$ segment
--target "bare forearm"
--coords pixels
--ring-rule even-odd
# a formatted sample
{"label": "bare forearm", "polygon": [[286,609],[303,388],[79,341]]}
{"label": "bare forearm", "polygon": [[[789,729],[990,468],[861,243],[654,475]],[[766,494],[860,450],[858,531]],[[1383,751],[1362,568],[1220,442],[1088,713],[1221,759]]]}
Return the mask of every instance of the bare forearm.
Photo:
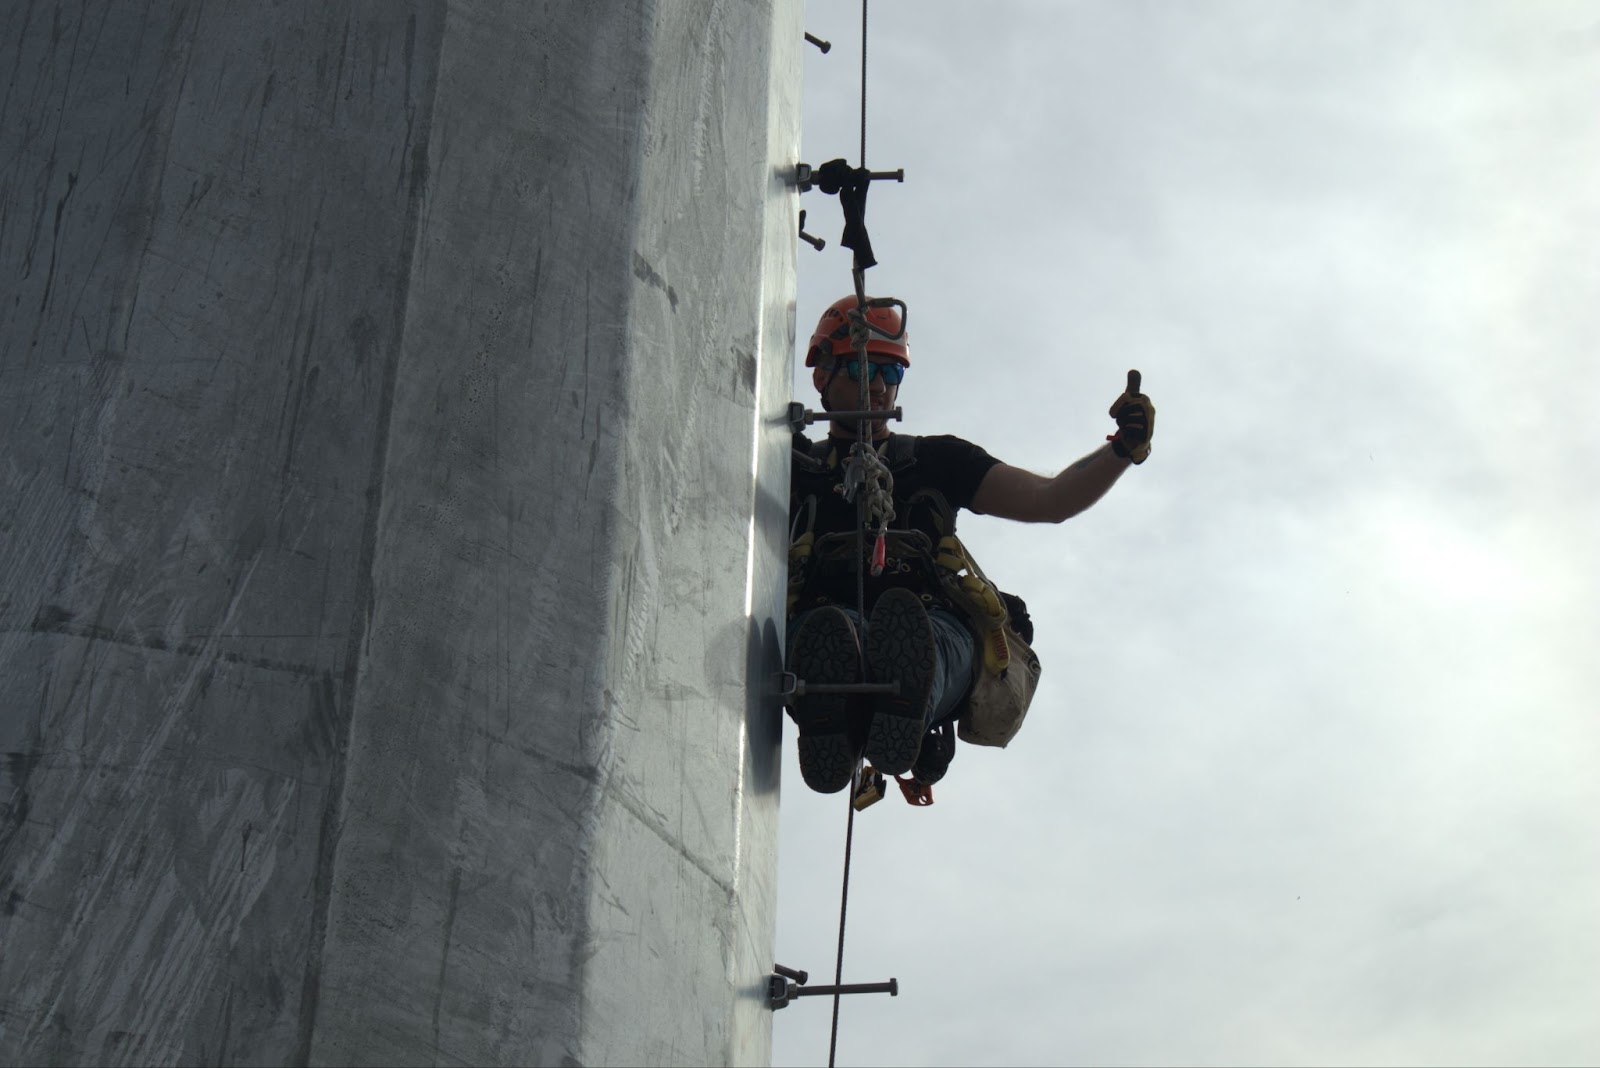
{"label": "bare forearm", "polygon": [[1128,460],[1118,457],[1108,444],[1096,449],[1052,478],[1002,464],[992,468],[978,489],[971,506],[973,511],[1024,522],[1060,522],[1080,513],[1095,503],[1131,464]]}
{"label": "bare forearm", "polygon": [[1050,479],[1000,462],[994,465],[979,484],[970,506],[973,511],[1024,522],[1061,522],[1085,511],[1099,500],[1129,467],[1148,458],[1155,411],[1147,396],[1138,392],[1140,376],[1137,370],[1129,372],[1127,389],[1113,404],[1109,414],[1118,421],[1118,433],[1102,445]]}
{"label": "bare forearm", "polygon": [[1117,456],[1109,444],[1099,447],[1065,469],[1049,481],[1044,494],[1049,521],[1061,522],[1086,510],[1100,499],[1131,465],[1130,461]]}

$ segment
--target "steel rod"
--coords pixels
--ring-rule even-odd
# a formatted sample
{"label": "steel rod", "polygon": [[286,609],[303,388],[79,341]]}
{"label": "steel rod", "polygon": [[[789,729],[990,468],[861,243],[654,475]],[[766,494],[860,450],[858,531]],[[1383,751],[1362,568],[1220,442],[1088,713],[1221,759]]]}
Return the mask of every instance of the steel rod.
{"label": "steel rod", "polygon": [[892,978],[887,983],[841,984],[826,986],[813,986],[799,987],[790,992],[790,997],[876,993],[888,993],[892,996],[898,996],[898,981]]}

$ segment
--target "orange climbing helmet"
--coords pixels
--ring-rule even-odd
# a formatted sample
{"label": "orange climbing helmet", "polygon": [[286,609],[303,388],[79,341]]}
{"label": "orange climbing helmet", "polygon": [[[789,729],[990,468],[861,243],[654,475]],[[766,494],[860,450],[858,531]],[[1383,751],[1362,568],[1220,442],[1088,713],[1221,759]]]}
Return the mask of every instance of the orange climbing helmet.
{"label": "orange climbing helmet", "polygon": [[[835,357],[853,355],[855,351],[850,336],[850,321],[847,313],[857,307],[858,302],[856,296],[846,296],[836,301],[824,311],[810,340],[804,364],[810,368]],[[867,343],[867,353],[889,356],[905,368],[909,366],[909,337],[901,334],[904,320],[898,306],[873,306],[870,297],[865,319],[875,329]],[[891,335],[901,335],[894,341],[879,335],[878,331]]]}

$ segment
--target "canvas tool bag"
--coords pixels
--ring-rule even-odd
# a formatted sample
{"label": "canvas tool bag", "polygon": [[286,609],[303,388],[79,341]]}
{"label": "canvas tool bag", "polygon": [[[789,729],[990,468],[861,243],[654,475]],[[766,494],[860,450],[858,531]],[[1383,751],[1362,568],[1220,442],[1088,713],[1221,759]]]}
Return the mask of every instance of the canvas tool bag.
{"label": "canvas tool bag", "polygon": [[1041,675],[1041,663],[1027,641],[1013,627],[1005,597],[985,575],[960,540],[952,534],[940,540],[936,560],[957,603],[964,608],[984,655],[970,694],[958,720],[958,738],[971,744],[1004,747],[1015,737],[1022,724]]}

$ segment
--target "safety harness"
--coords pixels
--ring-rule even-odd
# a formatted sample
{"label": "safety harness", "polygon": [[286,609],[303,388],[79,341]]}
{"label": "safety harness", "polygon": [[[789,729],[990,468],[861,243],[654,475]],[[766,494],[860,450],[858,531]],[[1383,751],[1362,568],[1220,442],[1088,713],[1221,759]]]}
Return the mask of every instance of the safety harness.
{"label": "safety harness", "polygon": [[[1005,747],[1020,729],[1040,674],[1041,666],[1031,647],[1032,625],[1022,598],[1003,592],[986,576],[955,532],[956,513],[940,491],[925,487],[905,500],[901,527],[879,527],[873,575],[887,574],[889,585],[904,585],[917,591],[927,604],[948,607],[962,617],[982,651],[982,662],[971,690],[952,714],[930,728],[931,751],[919,760],[917,773],[900,784],[909,801],[920,806],[931,803],[929,787],[943,775],[956,748],[948,729],[954,722],[957,737],[971,744]],[[791,619],[805,609],[836,600],[827,594],[825,578],[843,574],[858,566],[853,532],[816,534],[817,493],[838,475],[838,451],[833,442],[824,439],[796,452],[795,461],[804,495],[795,502],[789,557],[788,613]],[[916,437],[893,435],[875,451],[889,477],[887,492],[892,494],[892,475],[916,463]],[[929,516],[938,541],[910,523],[920,511]],[[870,785],[860,796],[873,794]]]}

